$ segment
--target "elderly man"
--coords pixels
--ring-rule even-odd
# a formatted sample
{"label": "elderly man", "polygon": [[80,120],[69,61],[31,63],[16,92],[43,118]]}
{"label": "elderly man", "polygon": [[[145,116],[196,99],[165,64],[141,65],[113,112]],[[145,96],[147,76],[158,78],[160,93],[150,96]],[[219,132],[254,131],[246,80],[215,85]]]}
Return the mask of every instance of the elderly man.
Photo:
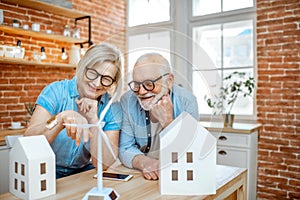
{"label": "elderly man", "polygon": [[159,133],[166,127],[179,115],[184,111],[192,115],[195,119],[199,120],[198,107],[196,97],[188,91],[174,84],[174,79],[169,62],[162,56],[156,53],[149,53],[138,58],[133,70],[133,80],[128,84],[131,90],[124,94],[121,99],[121,105],[123,113],[123,119],[120,137],[119,156],[122,163],[129,168],[135,168],[141,170],[145,178],[151,180],[157,180],[159,177]]}

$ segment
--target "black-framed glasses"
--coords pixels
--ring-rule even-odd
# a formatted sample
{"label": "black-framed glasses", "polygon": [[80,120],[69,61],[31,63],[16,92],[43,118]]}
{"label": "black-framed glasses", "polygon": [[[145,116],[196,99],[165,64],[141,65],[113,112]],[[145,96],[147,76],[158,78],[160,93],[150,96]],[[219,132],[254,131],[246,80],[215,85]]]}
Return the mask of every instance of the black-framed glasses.
{"label": "black-framed glasses", "polygon": [[86,68],[86,73],[85,73],[87,78],[90,80],[94,80],[98,78],[100,75],[100,82],[102,85],[107,87],[112,85],[115,80],[111,77],[107,75],[103,75],[98,73],[95,69],[90,68]]}
{"label": "black-framed glasses", "polygon": [[143,87],[146,91],[150,91],[154,90],[155,86],[155,82],[159,80],[165,76],[169,75],[169,73],[167,73],[165,74],[160,76],[154,80],[146,80],[142,82],[134,81],[129,82],[128,85],[133,92],[138,92],[140,89],[140,85],[144,86]]}

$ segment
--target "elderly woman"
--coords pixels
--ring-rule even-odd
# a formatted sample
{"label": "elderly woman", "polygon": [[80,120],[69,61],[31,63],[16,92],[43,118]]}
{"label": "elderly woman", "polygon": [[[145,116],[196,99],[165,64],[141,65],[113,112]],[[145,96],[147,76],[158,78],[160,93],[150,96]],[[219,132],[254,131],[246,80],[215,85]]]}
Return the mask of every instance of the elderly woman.
{"label": "elderly woman", "polygon": [[[38,97],[35,105],[35,109],[28,127],[24,136],[37,135],[44,135],[50,144],[56,156],[56,178],[59,178],[91,169],[97,166],[97,145],[98,129],[95,127],[87,128],[69,126],[65,124],[94,124],[98,122],[101,113],[111,98],[108,92],[117,85],[121,77],[122,61],[121,52],[115,47],[106,43],[102,43],[90,47],[78,64],[76,72],[76,76],[69,80],[56,81],[46,86]],[[116,102],[111,105],[104,118],[105,125],[103,129],[109,140],[117,157],[118,151],[119,133],[121,125],[122,113],[119,103]],[[106,145],[102,145],[102,161],[104,170],[108,168],[115,160]]]}

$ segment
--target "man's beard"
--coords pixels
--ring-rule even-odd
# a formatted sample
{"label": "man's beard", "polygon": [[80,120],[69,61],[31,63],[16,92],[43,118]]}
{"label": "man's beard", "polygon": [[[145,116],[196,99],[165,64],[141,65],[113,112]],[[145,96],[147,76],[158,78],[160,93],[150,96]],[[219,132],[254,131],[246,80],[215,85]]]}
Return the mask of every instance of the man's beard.
{"label": "man's beard", "polygon": [[[161,92],[158,94],[154,94],[151,92],[149,92],[145,95],[138,95],[137,98],[142,108],[147,111],[150,111],[155,104],[165,95],[168,93],[168,89],[165,84],[162,88]],[[141,97],[147,97],[152,96],[155,95],[153,100],[151,101],[149,101],[145,102],[141,100]]]}

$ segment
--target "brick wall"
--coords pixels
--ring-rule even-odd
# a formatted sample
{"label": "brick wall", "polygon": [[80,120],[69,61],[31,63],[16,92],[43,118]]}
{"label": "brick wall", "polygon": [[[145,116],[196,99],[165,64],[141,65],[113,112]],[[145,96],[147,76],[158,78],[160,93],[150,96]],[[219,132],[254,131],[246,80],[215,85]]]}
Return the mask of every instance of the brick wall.
{"label": "brick wall", "polygon": [[[0,130],[9,127],[12,121],[21,121],[24,126],[27,113],[23,103],[34,102],[42,89],[49,83],[57,80],[73,78],[75,71],[73,68],[62,68],[54,66],[40,66],[13,64],[4,64],[0,62]],[[115,44],[124,52],[126,48],[125,38],[126,18],[126,2],[122,0],[111,1],[109,0],[88,0],[71,0],[74,9],[91,14],[92,30],[92,36],[91,40],[96,44],[105,41]],[[4,25],[11,25],[14,18],[18,19],[21,25],[28,24],[30,28],[32,23],[36,22],[40,23],[42,32],[50,28],[54,34],[63,34],[64,25],[68,24],[71,28],[74,24],[74,19],[66,18],[42,11],[35,10],[4,3],[0,3],[0,9],[4,10]],[[61,60],[61,48],[65,46],[67,53],[72,44],[62,42],[25,36],[6,34],[0,30],[0,44],[11,45],[16,45],[17,40],[21,40],[22,46],[26,48],[25,55],[25,59],[32,60],[32,53],[35,51],[40,51],[41,46],[45,47],[48,59],[44,62],[53,63],[68,63],[65,61]],[[80,20],[77,25],[81,28],[81,34],[82,38],[87,38],[88,32],[88,20]],[[89,47],[85,44],[85,48]]]}
{"label": "brick wall", "polygon": [[300,95],[300,0],[257,0],[257,53],[258,75],[257,103],[258,117],[258,122],[263,124],[259,137],[258,154],[258,191],[257,195],[258,199],[300,199]]}

